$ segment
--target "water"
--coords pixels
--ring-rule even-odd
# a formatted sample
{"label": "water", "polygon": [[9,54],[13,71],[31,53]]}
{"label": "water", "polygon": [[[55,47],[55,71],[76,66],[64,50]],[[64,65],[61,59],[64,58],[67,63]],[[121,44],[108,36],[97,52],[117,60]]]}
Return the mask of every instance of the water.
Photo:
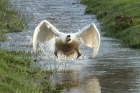
{"label": "water", "polygon": [[45,44],[40,44],[39,46],[37,58],[34,54],[33,56],[32,42],[32,38],[35,27],[43,20],[46,19],[50,22],[56,27],[57,27],[59,31],[66,32],[75,32],[87,25],[94,22],[97,26],[100,31],[100,23],[96,19],[95,15],[88,15],[84,14],[85,8],[86,6],[79,4],[79,0],[58,0],[60,1],[54,0],[9,0],[14,7],[16,9],[22,13],[21,17],[25,16],[29,25],[29,30],[22,32],[5,34],[10,39],[2,44],[1,42],[1,47],[5,49],[12,50],[19,50],[31,52],[33,58],[38,59],[33,66],[38,67],[44,69],[52,69],[55,73],[50,77],[50,81],[52,84],[59,83],[71,82],[71,87],[68,89],[64,89],[62,93],[140,93],[140,50],[134,49],[125,48],[120,45],[116,40],[111,38],[103,37],[101,32],[101,44],[99,52],[95,59],[89,59],[92,53],[92,49],[85,47],[82,43],[81,48],[81,52],[82,56],[77,60],[75,58],[68,60],[62,57],[57,60],[53,54],[54,46],[54,41],[53,39],[49,42]]}

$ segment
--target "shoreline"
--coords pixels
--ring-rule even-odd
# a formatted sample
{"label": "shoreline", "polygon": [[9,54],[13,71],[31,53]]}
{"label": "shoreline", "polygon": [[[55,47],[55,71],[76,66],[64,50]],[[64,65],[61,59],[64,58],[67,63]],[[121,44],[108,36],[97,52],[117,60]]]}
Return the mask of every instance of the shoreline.
{"label": "shoreline", "polygon": [[136,49],[140,49],[140,29],[139,31],[140,25],[140,10],[139,5],[140,7],[140,2],[139,0],[135,0],[133,3],[131,0],[123,0],[125,1],[119,0],[120,1],[116,0],[111,1],[105,0],[80,0],[81,2],[81,4],[85,4],[87,6],[85,12],[87,14],[92,14],[96,15],[96,18],[102,23],[101,26],[101,31],[106,33],[103,35],[107,37],[112,37],[117,39],[124,47],[127,47]]}

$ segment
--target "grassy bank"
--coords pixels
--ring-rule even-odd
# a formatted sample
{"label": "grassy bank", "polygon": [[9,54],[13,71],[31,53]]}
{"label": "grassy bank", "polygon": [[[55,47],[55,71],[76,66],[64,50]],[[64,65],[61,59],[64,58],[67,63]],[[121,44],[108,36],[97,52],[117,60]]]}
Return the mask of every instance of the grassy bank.
{"label": "grassy bank", "polygon": [[[12,51],[8,51],[1,49],[0,50],[0,93],[36,93],[34,92],[38,93],[42,91],[41,90],[42,86],[38,86],[37,84],[37,80],[44,76],[45,75],[46,75],[45,71],[42,71],[38,69],[31,69],[30,66],[32,62],[31,61],[29,58],[29,53]],[[0,41],[2,41],[6,40],[6,37],[4,37],[4,34],[10,32],[16,32],[21,31],[26,28],[26,24],[21,21],[17,16],[17,12],[16,12],[13,10],[9,9],[9,5],[7,1],[8,0],[1,0],[0,3]]]}
{"label": "grassy bank", "polygon": [[36,93],[34,92],[39,93],[41,92],[41,86],[37,85],[37,80],[39,80],[44,74],[45,76],[45,71],[42,71],[38,69],[32,69],[30,68],[31,60],[27,57],[29,56],[28,53],[22,52],[18,52],[14,51],[10,52],[5,50],[0,49],[0,58],[1,56],[0,61],[0,92],[3,93]]}
{"label": "grassy bank", "polygon": [[106,32],[105,36],[108,36],[116,38],[124,45],[133,48],[140,48],[140,1],[138,0],[81,0],[82,5],[83,4],[86,4],[87,6],[85,13],[88,13],[96,15],[97,19],[103,24],[101,24],[102,26],[101,30]]}
{"label": "grassy bank", "polygon": [[13,11],[15,10],[9,9],[9,6],[11,5],[9,5],[7,0],[0,0],[0,41],[4,41],[6,38],[2,35],[5,33],[11,32],[15,32],[22,31],[22,30],[27,28],[26,23],[23,23],[17,16],[17,12]]}
{"label": "grassy bank", "polygon": [[12,51],[8,51],[0,49],[0,83],[0,93],[61,93],[62,89],[67,86],[69,86],[69,84],[68,83],[64,84],[56,84],[53,88],[52,86],[48,81],[48,77],[47,79],[46,74],[47,76],[52,74],[52,71],[44,71],[40,69],[34,68],[30,68],[30,67],[32,63],[29,57],[30,55],[30,53],[22,52]]}

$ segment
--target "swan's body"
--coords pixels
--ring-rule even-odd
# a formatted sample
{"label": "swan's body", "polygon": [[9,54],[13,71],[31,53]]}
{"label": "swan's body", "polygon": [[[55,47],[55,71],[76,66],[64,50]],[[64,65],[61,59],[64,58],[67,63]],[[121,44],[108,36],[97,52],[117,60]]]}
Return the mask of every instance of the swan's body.
{"label": "swan's body", "polygon": [[94,47],[94,51],[92,57],[94,58],[97,54],[99,49],[100,43],[100,34],[98,30],[95,25],[94,23],[93,25],[93,23],[88,26],[85,27],[81,30],[75,33],[71,33],[67,34],[62,32],[60,32],[50,23],[46,20],[44,20],[36,27],[33,37],[33,47],[35,54],[37,51],[37,43],[40,42],[46,42],[48,41],[52,38],[56,38],[55,43],[55,49],[54,53],[56,57],[58,57],[57,55],[58,53],[68,56],[66,57],[73,56],[76,54],[77,54],[77,59],[80,55],[81,57],[80,50],[80,43],[78,39],[81,39],[85,44],[86,45],[89,47]]}
{"label": "swan's body", "polygon": [[78,54],[77,58],[81,55],[79,51],[79,47],[80,45],[79,41],[75,40],[73,40],[69,43],[66,44],[61,41],[61,39],[57,39],[59,40],[56,40],[55,45],[55,52],[54,53],[57,57],[57,52],[60,52],[58,53],[68,56],[66,57],[75,56],[73,55]]}

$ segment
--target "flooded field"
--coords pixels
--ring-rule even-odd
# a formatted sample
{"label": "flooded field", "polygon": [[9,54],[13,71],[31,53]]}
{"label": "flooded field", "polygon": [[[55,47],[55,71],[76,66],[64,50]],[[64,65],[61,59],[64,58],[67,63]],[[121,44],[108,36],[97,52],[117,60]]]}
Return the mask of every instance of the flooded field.
{"label": "flooded field", "polygon": [[35,27],[43,20],[46,19],[54,25],[59,31],[66,32],[75,32],[87,25],[94,22],[97,26],[100,31],[100,23],[96,19],[95,15],[88,15],[84,13],[86,6],[79,4],[79,0],[23,0],[9,0],[14,7],[16,9],[22,13],[24,17],[27,17],[27,21],[29,25],[29,29],[23,32],[13,33],[6,34],[9,40],[5,42],[1,43],[1,47],[5,49],[12,50],[18,50],[27,51],[32,53],[32,58],[37,60],[33,66],[34,67],[38,67],[46,70],[51,68],[55,73],[50,77],[50,81],[52,84],[70,82],[71,86],[67,89],[63,90],[63,93],[140,93],[140,50],[134,49],[125,48],[120,45],[115,39],[104,37],[102,35],[103,33],[101,32],[101,45],[98,54],[95,59],[88,59],[92,54],[92,49],[89,48],[81,44],[81,52],[82,56],[78,59],[74,58],[70,59],[66,59],[62,57],[56,59],[53,53],[54,51],[54,38],[49,42],[45,44],[39,44],[39,47],[37,56],[33,54],[32,43],[32,38]]}

